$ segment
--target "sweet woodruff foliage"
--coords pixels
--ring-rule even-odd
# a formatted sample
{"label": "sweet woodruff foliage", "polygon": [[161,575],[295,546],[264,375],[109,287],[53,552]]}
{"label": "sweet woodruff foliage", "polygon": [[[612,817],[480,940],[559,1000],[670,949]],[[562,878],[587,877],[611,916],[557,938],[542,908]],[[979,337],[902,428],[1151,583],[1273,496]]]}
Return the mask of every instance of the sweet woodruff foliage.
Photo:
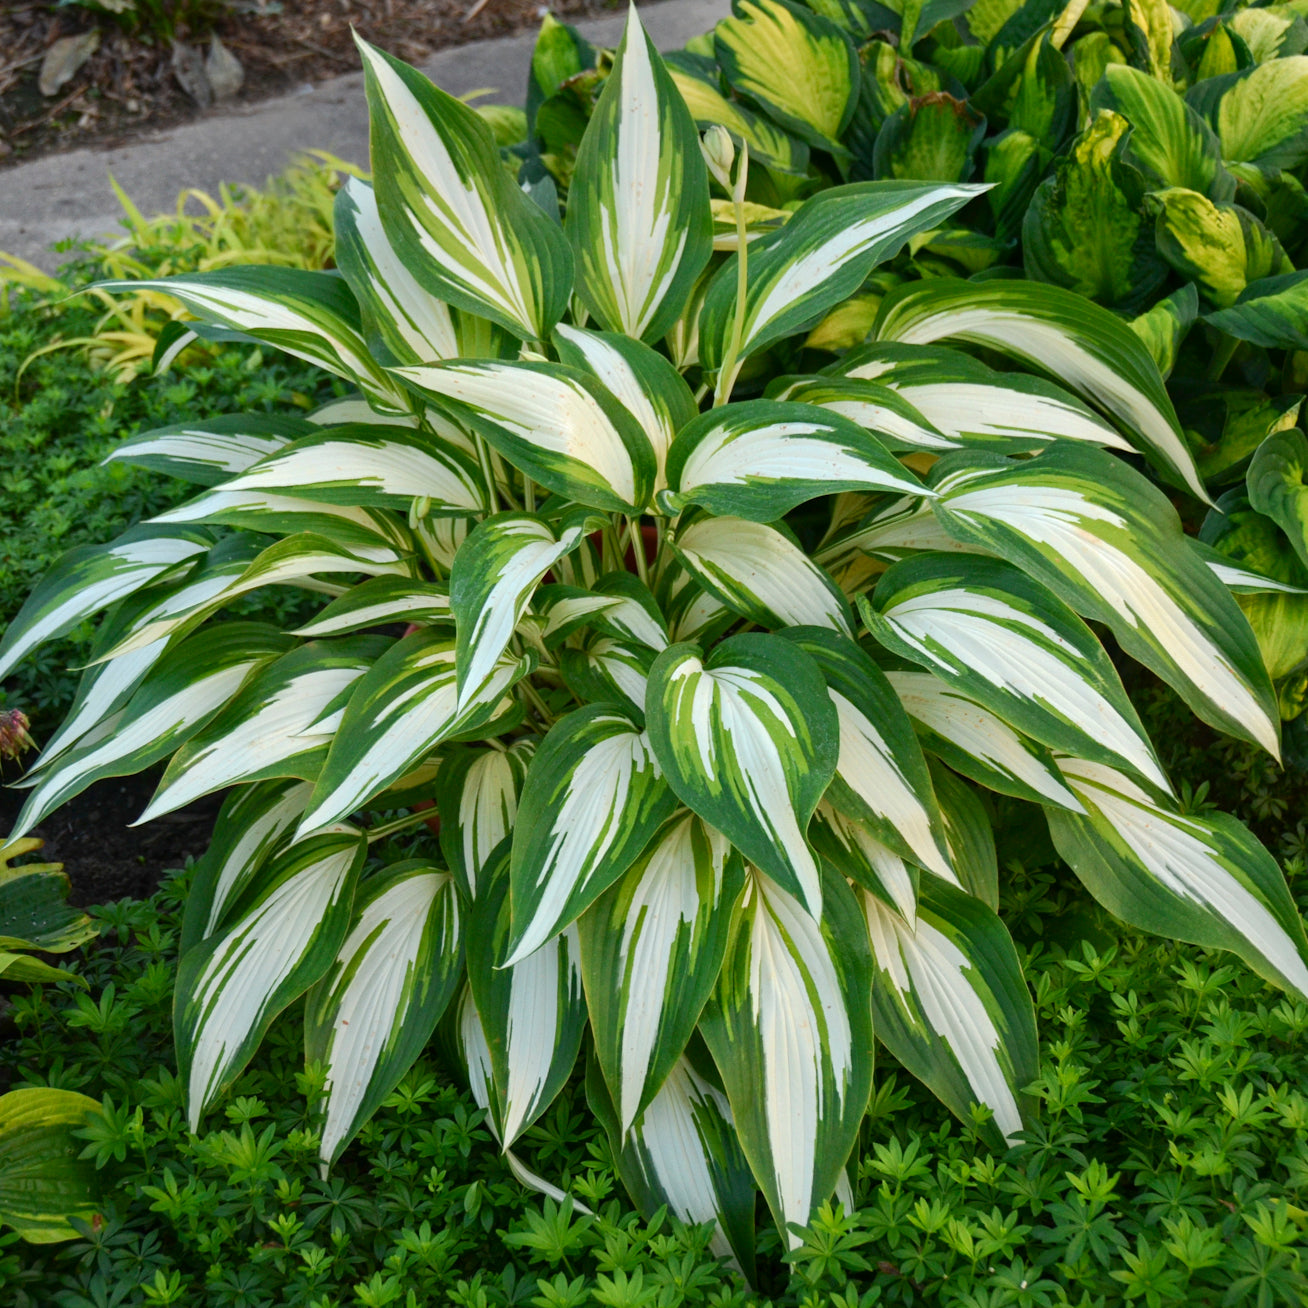
{"label": "sweet woodruff foliage", "polygon": [[[749,1271],[759,1189],[786,1239],[838,1194],[870,1100],[874,1037],[998,1149],[1030,1127],[1038,1055],[1033,1009],[1015,946],[996,912],[1001,890],[986,790],[1021,801],[1097,900],[1144,929],[1232,951],[1275,986],[1308,997],[1308,941],[1276,861],[1234,818],[1183,810],[1091,621],[1176,690],[1199,718],[1276,756],[1281,719],[1255,636],[1228,588],[1272,585],[1185,537],[1168,494],[1207,496],[1153,355],[1122,320],[1065,287],[1008,281],[911,283],[882,301],[868,342],[814,374],[798,346],[890,259],[984,199],[979,185],[894,179],[836,184],[803,201],[775,231],[750,232],[750,136],[698,138],[692,110],[633,14],[577,150],[562,223],[550,184],[518,186],[482,117],[364,43],[374,182],[351,179],[337,201],[337,274],[239,268],[158,281],[200,320],[160,341],[166,359],[195,335],[236,332],[318,364],[359,389],[307,418],[255,416],[181,424],[129,440],[113,456],[201,483],[198,496],[100,546],[73,550],[41,582],[0,643],[0,673],[89,616],[107,610],[73,709],[32,770],[16,837],[98,779],[168,761],[147,818],[232,787],[187,898],[174,1009],[177,1055],[193,1130],[241,1073],[280,1010],[303,995],[306,1055],[321,1069],[321,1159],[331,1166],[422,1051],[442,1017],[500,1143],[522,1179],[548,1190],[511,1152],[571,1075],[589,1027],[586,1091],[636,1203],[716,1226],[713,1247]],[[219,617],[232,601],[271,585],[308,589],[324,604],[298,631]],[[368,845],[431,817],[434,799],[441,854],[369,864]]]}

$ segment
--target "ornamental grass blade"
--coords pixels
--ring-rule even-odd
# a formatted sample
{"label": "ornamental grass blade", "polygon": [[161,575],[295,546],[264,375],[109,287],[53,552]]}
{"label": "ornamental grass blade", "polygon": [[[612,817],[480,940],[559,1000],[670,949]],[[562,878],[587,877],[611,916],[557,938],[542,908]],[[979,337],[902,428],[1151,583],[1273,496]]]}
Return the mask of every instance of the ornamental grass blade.
{"label": "ornamental grass blade", "polygon": [[677,319],[713,247],[708,178],[693,120],[631,4],[624,36],[579,147],[569,192],[565,228],[575,253],[578,296],[605,329],[651,343],[662,337]]}
{"label": "ornamental grass blade", "polygon": [[377,205],[387,242],[418,284],[449,303],[499,323],[519,338],[542,340],[564,312],[572,286],[573,259],[562,229],[521,191],[504,170],[491,131],[475,111],[439,89],[416,70],[356,37],[364,68],[370,120],[370,148]]}
{"label": "ornamental grass blade", "polygon": [[994,1115],[983,1133],[991,1147],[1002,1151],[1015,1143],[1024,1123],[1022,1092],[1038,1075],[1038,1049],[1034,1009],[1015,945],[996,913],[982,902],[928,875],[921,880],[916,925],[910,926],[869,893],[858,891],[871,942],[873,966],[873,1008],[877,1036],[897,1059],[965,1123],[971,1123],[973,1105],[982,1104]]}
{"label": "ornamental grass blade", "polygon": [[730,515],[759,523],[772,523],[806,500],[851,489],[930,496],[916,479],[882,444],[852,420],[812,405],[763,399],[724,406],[698,416],[679,432],[666,461],[669,492],[660,498],[664,508],[674,514],[695,503],[718,515]]}
{"label": "ornamental grass blade", "polygon": [[788,1249],[799,1245],[793,1226],[806,1226],[819,1206],[831,1197],[856,1141],[871,1091],[873,1061],[872,970],[867,931],[854,893],[841,877],[825,876],[820,923],[797,900],[764,874],[752,869],[719,981],[701,1020],[701,1030],[722,1076],[741,1144]]}
{"label": "ornamental grass blade", "polygon": [[327,1073],[318,1106],[324,1117],[318,1155],[328,1168],[395,1087],[428,1042],[463,973],[462,915],[453,877],[432,864],[414,860],[398,863],[360,886],[348,933],[329,969],[307,994],[305,1010],[305,1061],[321,1063]]}
{"label": "ornamental grass blade", "polygon": [[1001,717],[1019,731],[1048,747],[1128,769],[1167,794],[1171,786],[1108,656],[1090,628],[1052,592],[1018,568],[1000,560],[962,554],[924,554],[893,565],[878,581],[871,604],[859,605],[872,635],[893,653],[926,668],[942,681]]}
{"label": "ornamental grass blade", "polygon": [[1120,460],[1084,445],[1061,445],[1019,464],[983,454],[950,455],[933,469],[932,485],[941,495],[932,508],[952,537],[1005,558],[1054,592],[1083,617],[1107,625],[1125,651],[1165,679],[1202,719],[1279,757],[1279,715],[1256,640],[1236,602],[1185,541],[1175,509],[1159,490]]}
{"label": "ornamental grass blade", "polygon": [[873,333],[877,340],[924,344],[953,338],[992,348],[1050,374],[1114,417],[1167,480],[1185,489],[1206,504],[1210,503],[1159,371],[1145,344],[1127,325],[1108,310],[1061,286],[1024,281],[975,282],[941,278],[900,287],[883,299]]}
{"label": "ornamental grass blade", "polygon": [[510,932],[509,853],[507,842],[486,869],[486,892],[476,899],[470,914],[466,944],[469,982],[490,1054],[494,1099],[499,1110],[501,1143],[506,1150],[547,1109],[566,1082],[576,1061],[587,1019],[579,965],[576,926],[572,926],[511,967],[504,965]]}
{"label": "ornamental grass blade", "polygon": [[472,700],[460,706],[456,682],[455,641],[443,633],[423,629],[397,641],[356,684],[345,710],[300,826],[301,834],[353,812],[423,760],[443,740],[488,722],[505,694],[531,666],[531,660],[500,659]]}
{"label": "ornamental grass blade", "polygon": [[1308,937],[1277,862],[1243,824],[1226,814],[1188,815],[1159,804],[1122,773],[1095,763],[1060,756],[1058,763],[1068,784],[1085,806],[1085,815],[1047,809],[1050,832],[1057,850],[1100,903],[1117,917],[1144,930],[1207,947],[1231,950],[1259,975],[1302,1000],[1308,997]]}
{"label": "ornamental grass blade", "polygon": [[696,645],[674,645],[660,655],[651,669],[646,708],[650,743],[674,793],[693,811],[727,836],[746,858],[764,870],[786,891],[797,896],[816,919],[823,909],[819,870],[804,835],[812,813],[836,770],[839,723],[819,667],[797,644],[768,635],[744,634],[720,643],[705,660]]}
{"label": "ornamental grass blade", "polygon": [[577,710],[553,725],[534,755],[525,780],[513,834],[511,869],[512,932],[507,947],[506,965],[510,966],[531,954],[582,914],[635,860],[676,805],[676,797],[663,776],[647,734],[624,715],[604,704]]}
{"label": "ornamental grass blade", "polygon": [[355,885],[368,848],[361,831],[340,824],[295,843],[262,869],[255,884],[249,887],[228,928],[196,945],[180,960],[174,1002],[174,1035],[180,1076],[187,1088],[187,1117],[191,1132],[197,1132],[206,1108],[227,1089],[253,1055],[276,1015],[324,975],[343,944],[349,926]]}
{"label": "ornamental grass blade", "polygon": [[486,360],[394,369],[396,375],[420,393],[431,398],[484,438],[510,463],[546,488],[573,501],[607,511],[634,513],[645,506],[652,492],[657,464],[653,445],[635,418],[587,371],[548,362]]}
{"label": "ornamental grass blade", "polygon": [[689,573],[731,610],[769,629],[798,625],[825,626],[846,635],[853,635],[853,622],[848,602],[830,577],[807,554],[788,532],[776,526],[753,522],[741,517],[686,514],[671,543],[676,555]]}
{"label": "ornamental grass blade", "polygon": [[615,1106],[617,1140],[621,1141],[657,1095],[681,1057],[716,981],[725,954],[732,911],[744,885],[744,862],[721,833],[683,810],[664,823],[635,863],[579,919],[580,958],[597,1058]]}

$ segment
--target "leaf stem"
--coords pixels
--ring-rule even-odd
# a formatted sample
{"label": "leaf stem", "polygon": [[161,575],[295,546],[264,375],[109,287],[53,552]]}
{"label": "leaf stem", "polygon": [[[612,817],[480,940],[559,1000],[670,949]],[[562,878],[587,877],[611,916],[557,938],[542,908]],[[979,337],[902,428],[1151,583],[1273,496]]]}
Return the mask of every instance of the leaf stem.
{"label": "leaf stem", "polygon": [[488,513],[493,514],[499,511],[499,500],[496,482],[490,461],[488,448],[482,435],[475,434],[474,439],[487,496]]}
{"label": "leaf stem", "polygon": [[742,141],[732,197],[736,223],[737,245],[737,289],[735,310],[730,341],[718,375],[713,408],[720,407],[729,401],[741,365],[740,352],[742,343],[748,280],[748,247],[744,209],[744,193],[748,172],[748,144]]}
{"label": "leaf stem", "polygon": [[522,691],[529,702],[539,715],[547,728],[554,726],[555,718],[542,699],[539,694],[525,677],[518,682],[518,688]]}
{"label": "leaf stem", "polygon": [[627,530],[631,543],[636,572],[641,582],[647,586],[649,582],[647,561],[645,557],[643,533],[639,516],[635,519],[627,517]]}
{"label": "leaf stem", "polygon": [[437,815],[434,809],[427,809],[412,812],[402,817],[383,823],[377,824],[367,830],[367,842],[370,846],[376,842],[389,836],[421,824]]}

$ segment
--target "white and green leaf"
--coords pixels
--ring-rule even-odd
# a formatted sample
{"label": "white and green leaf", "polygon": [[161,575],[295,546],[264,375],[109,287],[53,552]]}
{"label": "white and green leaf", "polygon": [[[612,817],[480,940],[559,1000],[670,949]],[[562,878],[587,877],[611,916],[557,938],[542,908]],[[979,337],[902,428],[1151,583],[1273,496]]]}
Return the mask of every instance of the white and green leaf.
{"label": "white and green leaf", "polygon": [[394,865],[360,886],[349,930],[327,973],[307,993],[305,1011],[305,1060],[321,1064],[326,1074],[318,1106],[323,1115],[319,1153],[325,1165],[330,1166],[422,1052],[461,978],[463,960],[462,915],[452,876],[433,865],[417,860]]}
{"label": "white and green leaf", "polygon": [[339,635],[396,621],[424,625],[453,622],[447,588],[443,584],[395,576],[377,576],[357,584],[326,606],[308,623],[296,629],[292,634],[307,638]]}
{"label": "white and green leaf", "polygon": [[565,227],[576,257],[576,294],[605,329],[639,340],[657,341],[675,322],[713,248],[708,179],[693,119],[631,4],[623,38],[578,150],[569,192]]}
{"label": "white and green leaf", "polygon": [[482,875],[493,851],[514,829],[521,791],[537,742],[533,737],[522,737],[505,748],[454,747],[444,758],[436,778],[436,807],[441,816],[440,843],[448,865],[470,900],[476,898],[482,886]]}
{"label": "white and green leaf", "polygon": [[650,743],[671,788],[688,807],[721,832],[750,860],[802,901],[815,918],[822,912],[822,890],[817,863],[804,838],[811,815],[835,772],[838,750],[839,720],[818,666],[797,644],[766,635],[745,634],[720,643],[706,660],[696,645],[674,645],[657,657],[650,675],[646,710]]}
{"label": "white and green leaf", "polygon": [[171,424],[128,437],[113,448],[102,463],[122,462],[204,485],[216,484],[276,452],[290,441],[313,432],[313,423],[290,415],[253,413],[217,415],[201,420]]}

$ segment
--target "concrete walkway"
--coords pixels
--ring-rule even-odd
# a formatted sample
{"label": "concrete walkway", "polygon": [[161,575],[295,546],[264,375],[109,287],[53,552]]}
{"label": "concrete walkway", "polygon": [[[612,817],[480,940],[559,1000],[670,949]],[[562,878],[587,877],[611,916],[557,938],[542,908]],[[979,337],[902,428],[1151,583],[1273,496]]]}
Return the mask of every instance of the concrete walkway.
{"label": "concrete walkway", "polygon": [[[361,72],[337,77],[287,96],[253,105],[243,111],[218,113],[109,151],[84,148],[43,158],[0,171],[0,249],[52,271],[62,258],[47,247],[69,236],[95,237],[118,231],[121,212],[108,181],[110,173],[145,214],[174,210],[179,192],[190,186],[213,192],[222,181],[260,185],[286,167],[295,153],[312,148],[325,149],[348,161],[366,165],[368,154],[367,114]],[[442,49],[422,65],[424,73],[456,96],[481,88],[495,88],[497,101],[517,105],[523,103],[535,33]],[[642,21],[660,49],[674,49],[712,26],[729,13],[729,0],[665,0],[641,9]],[[617,14],[578,23],[585,36],[598,44],[616,46],[625,20]]]}

